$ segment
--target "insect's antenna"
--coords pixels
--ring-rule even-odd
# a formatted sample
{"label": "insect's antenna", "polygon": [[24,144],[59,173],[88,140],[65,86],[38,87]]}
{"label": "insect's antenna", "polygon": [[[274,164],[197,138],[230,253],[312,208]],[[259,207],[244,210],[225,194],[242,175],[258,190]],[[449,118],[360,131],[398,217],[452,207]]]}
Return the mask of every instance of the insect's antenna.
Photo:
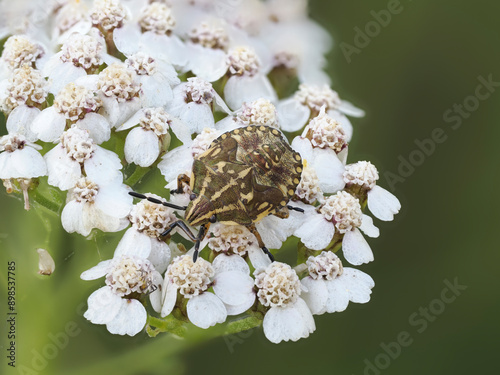
{"label": "insect's antenna", "polygon": [[166,202],[160,200],[152,197],[148,197],[142,194],[134,192],[129,192],[129,195],[139,199],[145,199],[153,203],[159,204],[168,207],[179,210],[186,210],[188,206],[180,206],[176,205]]}
{"label": "insect's antenna", "polygon": [[287,207],[289,210],[293,210],[299,212],[304,213],[304,210],[302,208],[290,206],[291,205],[287,205]]}

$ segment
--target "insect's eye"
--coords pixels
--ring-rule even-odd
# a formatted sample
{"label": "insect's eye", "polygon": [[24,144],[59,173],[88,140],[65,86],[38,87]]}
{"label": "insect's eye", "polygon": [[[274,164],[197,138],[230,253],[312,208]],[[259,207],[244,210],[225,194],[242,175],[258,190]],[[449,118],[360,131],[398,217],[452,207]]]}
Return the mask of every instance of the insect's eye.
{"label": "insect's eye", "polygon": [[215,214],[211,216],[209,220],[211,223],[215,223],[217,219]]}
{"label": "insect's eye", "polygon": [[195,199],[196,199],[197,195],[196,197],[196,193],[195,195],[194,193],[190,195],[190,199],[191,201]]}

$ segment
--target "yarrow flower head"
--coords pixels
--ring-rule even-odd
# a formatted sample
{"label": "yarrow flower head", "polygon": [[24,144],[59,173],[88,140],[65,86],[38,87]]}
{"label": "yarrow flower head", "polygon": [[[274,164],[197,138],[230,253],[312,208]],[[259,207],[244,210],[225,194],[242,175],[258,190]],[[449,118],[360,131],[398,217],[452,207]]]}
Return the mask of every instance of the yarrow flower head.
{"label": "yarrow flower head", "polygon": [[325,112],[325,107],[322,107],[319,114],[309,122],[309,123],[305,128],[302,137],[307,138],[311,141],[313,147],[324,148],[329,147],[337,153],[341,152],[347,145],[347,138],[342,126]]}
{"label": "yarrow flower head", "polygon": [[319,185],[319,180],[316,172],[306,161],[304,164],[304,169],[302,173],[300,182],[297,186],[295,194],[301,200],[306,203],[311,204],[317,201],[323,201],[323,194]]}
{"label": "yarrow flower head", "polygon": [[379,178],[378,171],[374,165],[368,161],[361,161],[356,163],[347,165],[344,172],[343,176],[346,183],[348,185],[354,184],[368,189],[372,189],[376,184],[376,182]]}
{"label": "yarrow flower head", "polygon": [[[206,328],[225,321],[228,315],[236,315],[248,309],[253,303],[255,299],[253,288],[253,280],[249,275],[249,269],[245,262],[238,256],[219,255],[212,264],[202,259],[193,262],[192,255],[186,255],[175,258],[168,268],[164,278],[161,316],[167,316],[179,302],[177,296],[188,300],[186,306],[186,314],[191,322],[201,328]],[[214,293],[207,291],[213,286]]]}
{"label": "yarrow flower head", "polygon": [[142,8],[140,16],[139,24],[143,32],[150,31],[156,34],[170,34],[176,24],[175,18],[173,17],[171,9],[165,4],[160,2],[154,2]]}
{"label": "yarrow flower head", "polygon": [[344,268],[339,258],[333,252],[323,252],[315,257],[309,257],[306,263],[309,275],[300,281],[306,290],[303,294],[303,297],[311,311],[315,315],[320,315],[326,313],[341,312],[347,308],[349,301],[356,303],[367,303],[370,299],[371,290],[375,285],[373,279],[368,275],[356,269],[348,267]]}
{"label": "yarrow flower head", "polygon": [[147,313],[141,301],[148,293],[152,302],[160,293],[159,286],[162,280],[161,276],[147,259],[129,255],[115,256],[112,260],[104,261],[93,268],[82,273],[81,278],[85,280],[92,280],[105,276],[106,285],[91,294],[88,300],[88,309],[83,316],[94,324],[105,324],[109,332],[116,334],[134,336],[144,328],[147,318]]}
{"label": "yarrow flower head", "polygon": [[245,227],[240,225],[233,225],[215,224],[213,229],[211,229],[211,234],[208,240],[208,247],[218,253],[233,254],[241,256],[245,256],[251,249],[261,250],[258,247],[257,240],[253,234]]}
{"label": "yarrow flower head", "polygon": [[85,117],[86,114],[90,112],[97,112],[102,106],[102,101],[96,96],[92,90],[88,90],[87,88],[70,83],[58,94],[54,101],[54,106],[57,111],[65,116],[67,120],[74,122]]}
{"label": "yarrow flower head", "polygon": [[229,43],[229,39],[226,31],[223,27],[213,26],[206,22],[202,22],[200,25],[192,29],[189,33],[189,37],[192,42],[200,45],[206,48],[215,49],[225,50]]}
{"label": "yarrow flower head", "polygon": [[93,24],[97,26],[104,31],[109,31],[121,26],[128,16],[127,9],[121,4],[120,0],[95,0],[90,16]]}
{"label": "yarrow flower head", "polygon": [[[146,200],[144,200],[134,205],[129,215],[129,219],[133,229],[150,237],[159,239],[162,233],[167,229],[168,225],[177,220],[171,209],[167,207],[153,203]],[[153,194],[147,196],[158,199],[162,199],[161,197]]]}
{"label": "yarrow flower head", "polygon": [[300,296],[302,289],[300,281],[296,273],[289,265],[278,262],[274,262],[265,269],[257,270],[255,277],[255,285],[257,289],[257,296],[260,303],[264,306],[269,308],[264,318],[263,325],[265,335],[271,342],[278,343],[282,341],[296,341],[301,338],[308,337],[315,329],[315,325],[310,311],[303,299]]}
{"label": "yarrow flower head", "polygon": [[99,184],[113,181],[116,177],[121,176],[120,170],[122,166],[116,154],[100,147],[96,145],[90,136],[88,131],[77,127],[73,126],[62,134],[60,140],[61,142],[44,155],[47,165],[49,178],[47,183],[58,187],[62,190],[66,190],[75,186],[79,178],[82,177],[82,169],[91,180]]}
{"label": "yarrow flower head", "polygon": [[264,98],[248,103],[244,103],[241,111],[237,114],[237,118],[242,124],[247,125],[261,125],[274,127],[278,127],[276,108],[268,99],[262,99]]}
{"label": "yarrow flower head", "polygon": [[115,98],[119,103],[124,102],[138,96],[141,87],[134,80],[133,73],[123,65],[118,63],[114,63],[99,73],[99,78],[97,82],[97,88],[107,97]]}
{"label": "yarrow flower head", "polygon": [[344,191],[342,191],[326,199],[326,200],[319,210],[327,220],[332,221],[339,232],[343,234],[354,229],[359,227],[361,225],[362,215],[361,207],[358,199]]}
{"label": "yarrow flower head", "polygon": [[31,107],[41,108],[46,101],[48,90],[47,84],[40,71],[37,70],[26,64],[21,67],[14,70],[8,81],[6,89],[5,98],[2,106],[5,111],[9,112],[19,106],[25,105]]}
{"label": "yarrow flower head", "polygon": [[[128,195],[127,189],[122,183],[120,175],[115,179],[107,183],[103,183],[99,184],[87,177],[82,177],[77,180],[75,185],[68,193],[68,201],[62,212],[61,217],[63,227],[68,233],[76,232],[84,236],[88,236],[93,228],[99,229],[105,232],[115,232],[124,228],[127,224],[125,220],[132,206],[132,197]],[[113,207],[112,211],[108,210],[108,207]]]}
{"label": "yarrow flower head", "polygon": [[18,69],[25,65],[32,67],[36,61],[38,59],[44,56],[45,52],[42,46],[32,41],[29,37],[22,35],[13,35],[6,40],[1,57],[1,61],[11,70]]}
{"label": "yarrow flower head", "polygon": [[31,179],[47,175],[47,169],[45,161],[38,151],[41,147],[28,141],[23,135],[17,134],[8,134],[0,138],[0,179],[2,179],[8,191],[11,192],[13,188],[12,180],[18,181],[24,197],[24,206],[27,211],[30,207],[28,194],[28,190],[31,186]]}
{"label": "yarrow flower head", "polygon": [[67,62],[71,63],[76,67],[81,67],[87,71],[98,69],[98,67],[103,63],[101,55],[103,49],[103,45],[98,40],[91,36],[74,33],[67,39],[62,48],[60,58],[62,62]]}
{"label": "yarrow flower head", "polygon": [[394,215],[399,212],[401,205],[398,199],[391,193],[376,184],[379,177],[377,168],[369,162],[365,161],[361,161],[353,164],[347,165],[343,177],[347,187],[351,191],[361,193],[363,197],[366,197],[368,208],[378,219],[385,221],[393,221]]}
{"label": "yarrow flower head", "polygon": [[254,76],[259,71],[260,63],[258,57],[253,49],[246,47],[238,47],[229,51],[229,54],[227,59],[227,63],[229,67],[229,71],[232,75],[236,75],[243,76],[241,75]]}
{"label": "yarrow flower head", "polygon": [[340,99],[337,93],[331,89],[328,85],[318,86],[313,85],[301,84],[298,90],[295,95],[295,99],[310,109],[312,113],[319,113],[324,106],[326,110],[335,109],[340,106]]}

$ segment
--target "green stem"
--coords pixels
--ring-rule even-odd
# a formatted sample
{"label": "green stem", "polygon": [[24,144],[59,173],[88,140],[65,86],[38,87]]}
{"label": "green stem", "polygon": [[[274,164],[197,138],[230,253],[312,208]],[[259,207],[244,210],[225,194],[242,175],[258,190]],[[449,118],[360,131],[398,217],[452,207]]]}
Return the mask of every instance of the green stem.
{"label": "green stem", "polygon": [[145,168],[137,166],[136,167],[134,171],[131,176],[127,178],[127,179],[124,183],[129,186],[133,187],[135,185],[152,169],[148,168]]}
{"label": "green stem", "polygon": [[60,205],[52,201],[37,191],[35,191],[33,195],[33,197],[34,201],[51,212],[57,214],[55,215],[59,215]]}

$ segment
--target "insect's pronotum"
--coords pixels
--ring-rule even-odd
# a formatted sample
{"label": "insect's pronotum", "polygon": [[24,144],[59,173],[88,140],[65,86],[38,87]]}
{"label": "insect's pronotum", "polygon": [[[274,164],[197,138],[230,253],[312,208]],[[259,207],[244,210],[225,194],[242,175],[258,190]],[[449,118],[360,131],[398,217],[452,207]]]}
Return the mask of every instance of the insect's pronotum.
{"label": "insect's pronotum", "polygon": [[[254,125],[243,128],[238,128],[223,134],[213,141],[206,151],[194,159],[191,176],[182,175],[178,176],[177,189],[170,192],[175,194],[182,193],[184,184],[189,184],[191,192],[190,203],[186,206],[179,206],[137,193],[131,192],[132,196],[179,210],[185,210],[184,220],[174,221],[162,235],[168,235],[176,226],[184,231],[195,244],[193,260],[197,260],[200,243],[207,233],[211,223],[219,222],[228,225],[244,225],[255,235],[262,250],[273,260],[273,256],[266,247],[255,225],[266,216],[273,215],[287,219],[290,210],[304,211],[287,204],[294,195],[296,188],[300,181],[303,167],[299,153],[293,151],[280,131],[271,127]],[[197,237],[187,227],[186,222],[192,226],[201,226]]]}

